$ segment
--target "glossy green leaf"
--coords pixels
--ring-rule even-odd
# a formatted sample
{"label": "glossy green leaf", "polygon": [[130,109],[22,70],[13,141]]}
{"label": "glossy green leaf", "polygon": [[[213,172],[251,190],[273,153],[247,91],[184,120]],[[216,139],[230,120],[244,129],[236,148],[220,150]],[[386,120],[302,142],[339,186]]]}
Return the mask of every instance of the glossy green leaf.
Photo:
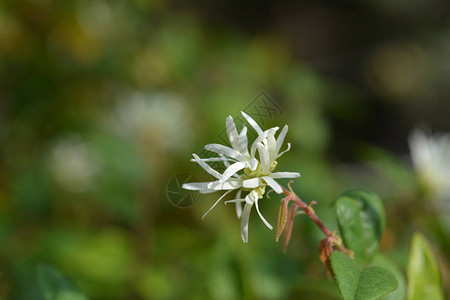
{"label": "glossy green leaf", "polygon": [[38,278],[43,298],[46,300],[87,300],[88,298],[80,291],[69,281],[65,278],[56,270],[52,268],[45,266],[39,266],[38,269]]}
{"label": "glossy green leaf", "polygon": [[364,267],[360,268],[356,262],[342,252],[335,251],[330,255],[331,264],[338,286],[340,292],[344,300],[362,300],[377,299],[397,289],[398,285],[397,281],[393,274],[387,270],[380,267]]}
{"label": "glossy green leaf", "polygon": [[352,190],[344,193],[338,197],[334,203],[338,220],[338,224],[340,229],[345,246],[355,253],[355,258],[359,264],[368,265],[378,250],[378,246],[385,226],[385,214],[383,204],[378,196],[370,192],[359,190]]}
{"label": "glossy green leaf", "polygon": [[444,299],[442,288],[440,269],[435,257],[429,244],[424,236],[419,233],[415,233],[412,239],[411,246],[410,255],[407,270],[408,285],[407,292],[407,300],[417,300],[428,299],[439,300]]}

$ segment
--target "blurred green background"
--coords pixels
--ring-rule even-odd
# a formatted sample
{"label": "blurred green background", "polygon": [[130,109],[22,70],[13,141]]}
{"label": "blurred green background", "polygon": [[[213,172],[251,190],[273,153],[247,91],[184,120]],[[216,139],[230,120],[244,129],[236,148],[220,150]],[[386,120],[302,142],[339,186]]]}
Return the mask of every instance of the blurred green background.
{"label": "blurred green background", "polygon": [[[186,173],[208,181],[200,168],[189,161],[192,152],[201,153],[204,144],[221,141],[227,115],[238,117],[241,109],[253,114],[258,107],[266,116],[259,119],[264,127],[289,124],[288,142],[292,142],[292,150],[281,158],[277,171],[299,171],[302,175],[292,186],[305,202],[317,201],[316,210],[330,228],[337,229],[330,202],[348,188],[366,188],[380,195],[385,203],[388,223],[380,249],[405,269],[412,231],[420,230],[428,236],[440,261],[445,283],[450,281],[450,229],[443,226],[427,195],[418,183],[410,161],[408,135],[415,126],[429,126],[435,131],[450,131],[450,1],[397,0],[270,2],[138,0],[131,1],[103,0],[86,1],[8,0],[0,2],[0,299],[42,299],[35,267],[46,264],[60,271],[92,299],[339,299],[338,290],[318,258],[318,244],[323,235],[304,217],[297,217],[291,243],[286,253],[275,242],[275,232],[268,230],[253,212],[251,217],[248,244],[243,244],[233,206],[218,205],[203,221],[201,217],[220,194],[202,195],[193,206],[178,208],[169,192],[175,174]],[[261,201],[261,210],[272,225],[276,225],[280,196],[273,194]],[[264,102],[278,107],[273,115],[260,106]],[[268,96],[261,101],[261,90]]]}

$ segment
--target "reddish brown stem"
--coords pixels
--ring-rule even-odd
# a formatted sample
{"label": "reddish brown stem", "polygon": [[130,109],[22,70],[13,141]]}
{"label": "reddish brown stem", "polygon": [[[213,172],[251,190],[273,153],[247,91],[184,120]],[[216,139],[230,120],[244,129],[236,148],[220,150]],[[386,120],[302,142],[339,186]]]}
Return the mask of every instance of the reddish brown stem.
{"label": "reddish brown stem", "polygon": [[[299,198],[296,194],[291,191],[288,190],[283,187],[282,186],[283,192],[286,196],[291,196],[292,198],[299,207],[304,211],[306,215],[312,219],[313,221],[321,230],[327,237],[330,237],[336,240],[340,240],[340,238],[336,237],[336,235],[327,228],[319,218],[311,206],[309,206]],[[342,245],[342,242],[336,243],[336,245],[338,250],[350,256],[351,257],[353,257],[353,252],[349,250]]]}

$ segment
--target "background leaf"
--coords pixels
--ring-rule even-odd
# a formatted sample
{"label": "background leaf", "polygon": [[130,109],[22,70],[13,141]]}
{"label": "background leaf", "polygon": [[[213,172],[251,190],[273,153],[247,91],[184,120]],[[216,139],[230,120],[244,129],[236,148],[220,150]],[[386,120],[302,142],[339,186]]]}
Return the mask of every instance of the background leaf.
{"label": "background leaf", "polygon": [[38,266],[38,278],[42,293],[45,300],[87,300],[88,298],[80,291],[69,281],[65,278],[56,270],[47,266]]}
{"label": "background leaf", "polygon": [[412,239],[411,246],[410,255],[407,270],[408,285],[407,292],[407,299],[409,300],[432,299],[439,300],[444,298],[442,289],[441,276],[438,264],[429,244],[424,236],[419,233],[415,233]]}
{"label": "background leaf", "polygon": [[369,192],[361,190],[352,190],[346,192],[339,196],[335,202],[336,212],[339,226],[345,246],[355,252],[355,259],[361,264],[368,265],[376,253],[385,225],[385,214],[383,204],[378,196]]}
{"label": "background leaf", "polygon": [[398,285],[397,281],[393,274],[387,270],[380,267],[363,267],[361,270],[356,262],[341,252],[335,251],[330,255],[331,263],[339,289],[344,300],[363,299],[377,299],[397,289]]}

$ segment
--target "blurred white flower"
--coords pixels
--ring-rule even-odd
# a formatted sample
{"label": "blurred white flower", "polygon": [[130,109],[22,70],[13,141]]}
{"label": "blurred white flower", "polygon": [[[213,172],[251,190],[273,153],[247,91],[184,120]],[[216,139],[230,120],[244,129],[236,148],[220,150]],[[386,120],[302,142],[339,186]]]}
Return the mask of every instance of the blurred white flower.
{"label": "blurred white flower", "polygon": [[[192,161],[197,162],[200,166],[217,179],[211,182],[205,182],[189,183],[183,184],[183,188],[190,190],[197,190],[203,193],[209,193],[221,190],[226,191],[203,216],[204,217],[227,195],[233,191],[237,191],[234,200],[225,201],[225,204],[230,203],[236,203],[236,211],[239,219],[241,217],[241,236],[244,242],[248,242],[248,225],[251,208],[255,204],[258,215],[268,228],[272,229],[272,227],[263,216],[259,209],[258,200],[262,198],[265,192],[266,185],[270,187],[277,193],[282,193],[282,189],[275,179],[284,178],[296,178],[301,175],[296,172],[273,172],[277,164],[276,159],[291,148],[289,142],[286,150],[280,153],[281,148],[288,130],[288,125],[285,126],[276,139],[274,134],[280,128],[276,127],[263,131],[253,118],[242,112],[243,116],[256,132],[258,135],[248,151],[247,127],[245,127],[238,133],[233,119],[230,115],[226,120],[227,134],[232,147],[216,144],[207,144],[204,149],[217,153],[219,157],[202,159],[194,153]],[[227,169],[221,174],[206,163],[212,161],[220,161],[224,163]],[[243,191],[248,193],[243,199],[241,195]],[[241,204],[245,203],[243,210]]]}
{"label": "blurred white flower", "polygon": [[449,209],[450,197],[450,134],[436,134],[432,135],[418,129],[415,129],[410,136],[409,143],[413,165],[421,181],[429,195],[432,198],[439,201],[439,206],[445,205]]}
{"label": "blurred white flower", "polygon": [[183,99],[167,93],[146,93],[136,92],[128,96],[124,96],[116,106],[116,112],[119,122],[114,124],[116,131],[127,137],[131,137],[137,140],[139,144],[144,144],[153,149],[159,151],[168,151],[181,152],[188,147],[192,139],[191,121],[189,108]]}
{"label": "blurred white flower", "polygon": [[71,135],[63,138],[56,142],[52,148],[47,161],[51,172],[56,182],[57,182],[64,188],[69,191],[76,192],[82,192],[88,190],[92,185],[93,180],[100,170],[100,166],[97,159],[88,146],[78,135]]}

